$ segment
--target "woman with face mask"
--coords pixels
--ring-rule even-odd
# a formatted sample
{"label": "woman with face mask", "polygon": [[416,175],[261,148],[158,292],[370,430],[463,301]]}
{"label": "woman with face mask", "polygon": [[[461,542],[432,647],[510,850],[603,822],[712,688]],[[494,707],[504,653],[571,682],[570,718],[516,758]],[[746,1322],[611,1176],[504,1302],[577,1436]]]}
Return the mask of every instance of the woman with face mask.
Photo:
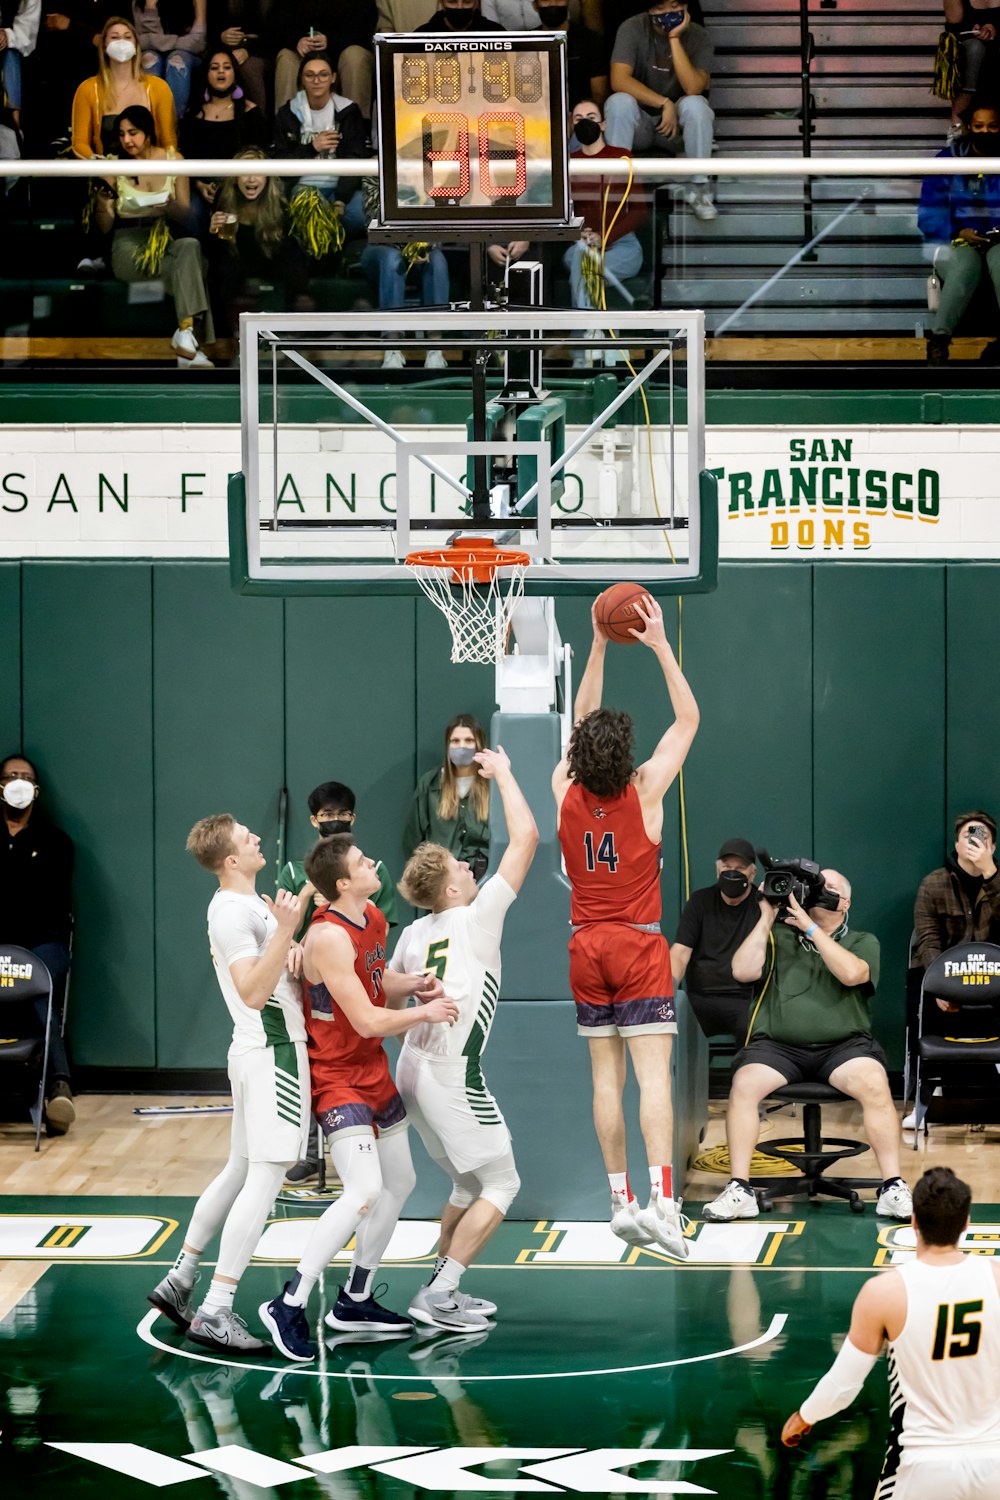
{"label": "woman with face mask", "polygon": [[98,48],[98,72],[79,85],[74,96],[72,116],[72,150],[77,157],[113,156],[119,151],[118,116],[128,106],[137,105],[148,109],[154,121],[157,141],[165,151],[177,147],[177,122],[173,99],[166,82],[143,71],[139,55],[138,34],[131,22],[120,17],[111,17],[103,27]]}
{"label": "woman with face mask", "polygon": [[467,861],[477,879],[481,879],[487,868],[489,848],[489,785],[479,774],[473,756],[487,744],[485,730],[474,716],[463,713],[455,716],[446,727],[444,739],[445,755],[444,764],[425,773],[417,784],[404,836],[404,846],[407,859],[421,842],[428,841],[443,845],[460,861]]}

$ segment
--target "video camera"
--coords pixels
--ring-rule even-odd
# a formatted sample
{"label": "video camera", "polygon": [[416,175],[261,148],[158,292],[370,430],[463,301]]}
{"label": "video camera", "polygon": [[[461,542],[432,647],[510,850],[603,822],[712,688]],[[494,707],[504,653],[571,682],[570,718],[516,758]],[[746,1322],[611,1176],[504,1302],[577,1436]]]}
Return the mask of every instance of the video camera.
{"label": "video camera", "polygon": [[827,890],[820,868],[815,862],[805,859],[775,860],[763,849],[758,849],[757,856],[766,871],[761,889],[762,898],[782,911],[787,910],[792,895],[804,909],[817,908],[833,911],[839,907],[840,895]]}

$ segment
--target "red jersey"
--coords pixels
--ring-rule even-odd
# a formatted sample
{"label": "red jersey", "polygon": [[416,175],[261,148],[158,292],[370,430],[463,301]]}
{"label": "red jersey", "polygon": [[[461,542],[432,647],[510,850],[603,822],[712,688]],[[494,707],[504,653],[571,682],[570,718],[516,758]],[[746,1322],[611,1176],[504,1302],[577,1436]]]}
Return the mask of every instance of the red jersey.
{"label": "red jersey", "polygon": [[571,920],[574,925],[613,921],[646,925],[661,921],[660,871],[661,867],[661,844],[651,841],[645,829],[639,795],[632,783],[618,796],[599,798],[574,781],[562,801],[558,831],[567,873],[572,887]]}
{"label": "red jersey", "polygon": [[[331,1085],[344,1084],[360,1086],[382,1078],[388,1068],[381,1037],[363,1038],[354,1029],[323,983],[311,983],[304,978],[303,983],[311,1081],[314,1099],[329,1092]],[[324,922],[336,924],[347,932],[355,951],[354,969],[372,1005],[384,1007],[383,973],[385,968],[387,923],[384,915],[370,900],[365,909],[365,923],[362,927],[328,906],[314,915],[310,928]]]}

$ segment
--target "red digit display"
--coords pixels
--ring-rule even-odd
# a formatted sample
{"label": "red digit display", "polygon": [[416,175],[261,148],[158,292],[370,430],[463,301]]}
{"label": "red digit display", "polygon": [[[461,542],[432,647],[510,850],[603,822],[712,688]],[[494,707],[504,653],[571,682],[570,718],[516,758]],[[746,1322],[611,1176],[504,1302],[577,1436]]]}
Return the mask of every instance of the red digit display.
{"label": "red digit display", "polygon": [[[525,190],[527,178],[525,156],[525,124],[523,115],[517,112],[496,110],[483,113],[478,119],[479,168],[482,191],[490,198],[518,197]],[[490,128],[497,125],[513,126],[514,138],[513,151],[509,146],[491,147],[490,138]],[[494,163],[514,161],[514,183],[505,186],[494,182],[491,168]]]}
{"label": "red digit display", "polygon": [[[467,195],[470,187],[469,124],[467,116],[456,112],[429,112],[422,119],[424,186],[430,199],[460,199]],[[453,149],[434,149],[433,126],[455,127],[459,133],[457,141]],[[457,169],[458,183],[435,182],[434,164],[438,162],[449,163]]]}

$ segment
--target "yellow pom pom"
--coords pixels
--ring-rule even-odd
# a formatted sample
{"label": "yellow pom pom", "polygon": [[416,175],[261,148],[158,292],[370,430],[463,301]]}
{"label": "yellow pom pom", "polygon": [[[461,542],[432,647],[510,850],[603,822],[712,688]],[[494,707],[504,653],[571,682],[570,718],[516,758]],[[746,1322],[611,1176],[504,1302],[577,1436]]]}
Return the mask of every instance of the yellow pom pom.
{"label": "yellow pom pom", "polygon": [[153,278],[159,274],[164,258],[171,241],[170,229],[166,217],[159,217],[152,226],[144,244],[136,248],[134,255],[134,264],[143,275]]}
{"label": "yellow pom pom", "polygon": [[323,196],[317,188],[303,188],[293,195],[289,208],[289,219],[292,233],[312,259],[321,260],[333,251],[341,249],[345,240],[345,233],[340,214]]}

